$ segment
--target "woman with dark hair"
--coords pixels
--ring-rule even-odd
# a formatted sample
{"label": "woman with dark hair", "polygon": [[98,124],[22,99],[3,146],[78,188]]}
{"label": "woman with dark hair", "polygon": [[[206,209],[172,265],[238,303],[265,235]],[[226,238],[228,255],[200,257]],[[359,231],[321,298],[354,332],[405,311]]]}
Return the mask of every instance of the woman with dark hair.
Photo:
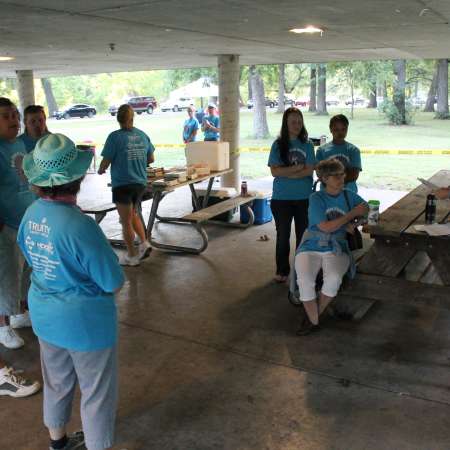
{"label": "woman with dark hair", "polygon": [[283,115],[280,136],[272,143],[268,164],[274,177],[271,207],[275,222],[277,232],[276,253],[276,270],[275,281],[281,283],[287,280],[290,270],[289,256],[290,250],[290,237],[292,220],[294,219],[296,235],[296,249],[300,243],[303,233],[307,226],[308,200],[312,191],[315,160],[313,145],[309,139],[301,111],[297,108],[291,107],[286,110]]}
{"label": "woman with dark hair", "polygon": [[[78,150],[73,142],[65,136],[56,133],[41,137],[33,151],[24,157],[23,168],[26,176],[40,197],[25,213],[18,232],[18,244],[33,270],[29,301],[33,330],[39,339],[42,371],[44,383],[44,422],[50,433],[50,450],[65,450],[83,448],[84,434],[88,450],[103,450],[113,446],[117,399],[117,313],[115,303],[115,295],[124,283],[124,275],[115,254],[98,225],[77,207],[76,198],[82,180],[92,160],[93,153]],[[74,394],[78,383],[81,393],[81,417],[84,431],[67,436],[66,427],[70,419]]]}

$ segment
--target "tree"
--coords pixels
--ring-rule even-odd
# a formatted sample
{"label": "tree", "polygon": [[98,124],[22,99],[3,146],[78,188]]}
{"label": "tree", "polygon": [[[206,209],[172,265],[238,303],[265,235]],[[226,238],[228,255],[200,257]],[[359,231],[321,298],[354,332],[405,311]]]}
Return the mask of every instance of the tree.
{"label": "tree", "polygon": [[437,86],[438,72],[439,64],[436,60],[434,72],[430,85],[427,96],[427,99],[424,108],[424,112],[434,112],[434,107],[437,91]]}
{"label": "tree", "polygon": [[58,111],[58,106],[53,92],[52,85],[50,79],[45,78],[41,78],[41,81],[45,96],[48,109],[48,113],[50,117],[53,116],[54,112]]}
{"label": "tree", "polygon": [[251,87],[253,95],[253,121],[254,137],[257,139],[263,139],[269,137],[269,132],[266,113],[265,98],[264,83],[256,68],[253,64],[250,68],[250,73]]}
{"label": "tree", "polygon": [[326,102],[326,64],[319,64],[317,73],[318,77],[317,105],[317,115],[328,115],[327,107]]}
{"label": "tree", "polygon": [[450,117],[449,113],[448,96],[448,59],[439,59],[438,62],[437,87],[437,97],[436,114],[436,118],[441,119],[449,119]]}
{"label": "tree", "polygon": [[278,98],[278,103],[277,112],[279,113],[283,113],[285,109],[284,107],[285,103],[285,64],[280,64],[278,65],[279,73],[279,77]]}
{"label": "tree", "polygon": [[406,60],[394,60],[394,73],[396,77],[394,84],[393,101],[394,105],[397,110],[399,116],[397,122],[398,125],[403,125],[407,124],[406,111],[405,95],[406,81]]}
{"label": "tree", "polygon": [[317,110],[316,100],[317,86],[317,78],[316,67],[313,63],[310,68],[310,92],[309,111],[312,112],[316,112]]}

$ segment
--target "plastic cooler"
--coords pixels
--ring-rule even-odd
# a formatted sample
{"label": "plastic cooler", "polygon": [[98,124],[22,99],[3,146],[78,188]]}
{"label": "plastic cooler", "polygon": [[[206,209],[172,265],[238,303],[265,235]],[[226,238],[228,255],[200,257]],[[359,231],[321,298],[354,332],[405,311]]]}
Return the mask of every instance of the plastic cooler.
{"label": "plastic cooler", "polygon": [[[255,218],[254,224],[259,225],[272,221],[272,214],[270,206],[271,199],[269,195],[264,196],[257,196],[250,204],[250,206],[253,211]],[[246,207],[240,206],[240,219],[241,223],[248,223],[249,217]]]}
{"label": "plastic cooler", "polygon": [[[207,206],[210,206],[216,204],[233,197],[237,195],[236,189],[232,188],[222,187],[218,189],[212,189],[208,201]],[[233,216],[238,209],[234,209],[218,215],[212,218],[211,220],[218,220],[224,222],[230,222],[233,218]],[[197,194],[200,204],[202,204],[207,189],[196,189]]]}

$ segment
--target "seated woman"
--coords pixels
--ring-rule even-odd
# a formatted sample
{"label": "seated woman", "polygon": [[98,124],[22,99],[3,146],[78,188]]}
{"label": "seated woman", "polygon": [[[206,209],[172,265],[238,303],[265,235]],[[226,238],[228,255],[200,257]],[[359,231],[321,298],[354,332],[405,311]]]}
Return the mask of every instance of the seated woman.
{"label": "seated woman", "polygon": [[[337,294],[343,277],[353,263],[346,239],[346,232],[354,232],[354,219],[366,215],[368,211],[368,205],[360,196],[350,190],[344,189],[345,175],[345,169],[342,163],[336,159],[321,161],[316,168],[319,179],[325,184],[325,190],[315,193],[310,197],[308,215],[309,225],[298,248],[295,263],[301,300],[306,312],[298,334],[304,335],[318,329],[320,316]],[[317,299],[316,290],[316,276],[321,268],[323,272],[323,286]]]}

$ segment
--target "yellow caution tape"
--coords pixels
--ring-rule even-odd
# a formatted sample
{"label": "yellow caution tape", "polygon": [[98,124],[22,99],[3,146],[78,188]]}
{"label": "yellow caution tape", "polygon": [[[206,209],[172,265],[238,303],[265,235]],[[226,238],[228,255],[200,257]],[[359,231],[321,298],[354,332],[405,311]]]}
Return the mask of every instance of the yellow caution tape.
{"label": "yellow caution tape", "polygon": [[[450,149],[437,150],[419,149],[400,149],[396,150],[390,149],[362,149],[359,151],[363,154],[374,155],[450,155]],[[230,152],[233,156],[234,155],[244,152],[269,152],[271,147],[241,147]],[[154,144],[155,148],[161,149],[164,148],[169,148],[180,149],[185,148],[185,144],[177,144],[164,143],[160,144]],[[89,142],[89,145],[94,145],[98,148],[103,147],[104,143]],[[86,142],[80,142],[80,144],[86,144]]]}

